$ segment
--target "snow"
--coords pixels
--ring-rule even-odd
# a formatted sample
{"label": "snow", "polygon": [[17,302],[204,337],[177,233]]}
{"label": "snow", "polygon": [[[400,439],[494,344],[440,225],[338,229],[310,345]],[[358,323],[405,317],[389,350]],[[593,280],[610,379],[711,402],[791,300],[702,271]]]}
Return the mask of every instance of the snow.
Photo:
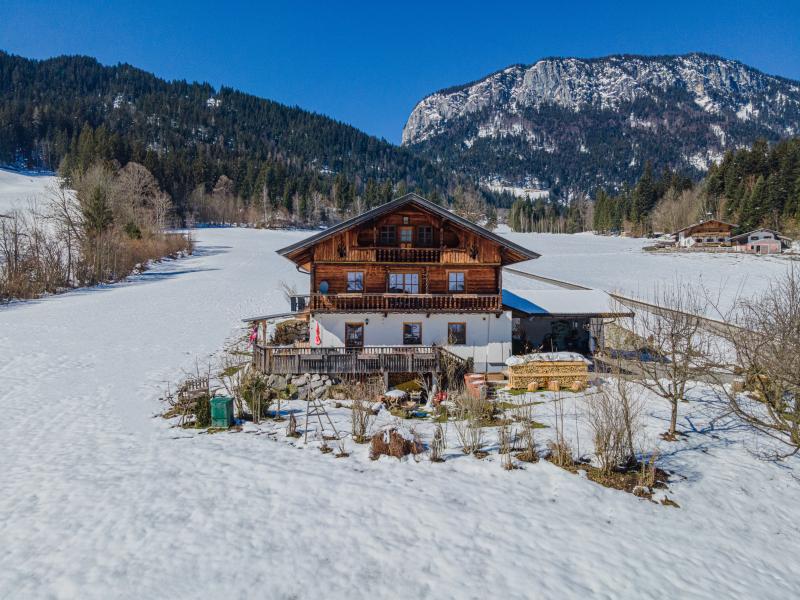
{"label": "snow", "polygon": [[[784,275],[793,263],[787,256],[759,256],[740,253],[670,253],[646,252],[641,249],[654,243],[647,239],[596,235],[588,233],[572,235],[529,233],[505,233],[504,237],[541,254],[540,258],[513,266],[513,268],[560,280],[643,299],[651,298],[657,285],[669,284],[678,280],[701,283],[715,296],[719,296],[723,310],[729,308],[737,295],[759,294],[774,278]],[[506,271],[503,276],[503,284],[507,289],[542,287],[539,283]]]}
{"label": "snow", "polygon": [[24,211],[42,206],[46,200],[48,187],[58,185],[58,178],[52,174],[16,171],[0,167],[0,214],[8,214],[15,210]]}
{"label": "snow", "polygon": [[[3,450],[0,457],[0,597],[105,598],[173,597],[379,598],[383,597],[638,598],[794,597],[800,583],[796,556],[800,511],[797,458],[776,464],[756,457],[760,439],[726,419],[713,421],[714,407],[701,397],[681,407],[681,427],[690,431],[684,442],[662,443],[655,435],[665,429],[666,407],[655,401],[648,403],[647,446],[660,448],[662,466],[675,472],[668,494],[681,508],[664,507],[599,485],[542,461],[508,473],[500,468],[494,436],[486,444],[492,452],[484,461],[459,454],[450,428],[445,463],[367,459],[367,448],[349,443],[350,457],[340,459],[284,437],[284,424],[247,425],[242,433],[209,434],[174,428],[156,415],[164,406],[157,400],[168,381],[173,382],[246,332],[239,320],[244,315],[283,311],[286,307],[279,281],[305,286],[305,278],[273,251],[310,233],[240,229],[198,229],[198,252],[190,258],[165,262],[132,280],[0,308],[0,406],[3,416]],[[647,285],[679,268],[690,275],[730,274],[738,267],[755,275],[783,267],[781,261],[748,262],[751,257],[655,256],[640,252],[642,241],[584,236],[509,235],[545,254],[526,268],[603,287]],[[569,439],[585,453],[591,438],[578,410],[591,397],[566,394],[566,421]],[[534,394],[536,419],[553,425],[553,394]],[[328,406],[337,427],[348,430],[350,410]],[[418,430],[428,442],[431,424],[421,421]],[[536,430],[541,448],[552,429]],[[374,431],[392,421],[383,410]],[[284,408],[302,410],[296,400]]]}
{"label": "snow", "polygon": [[737,118],[743,121],[749,120],[754,116],[758,116],[759,111],[753,107],[752,101],[747,103],[743,105],[737,110],[736,114]]}
{"label": "snow", "polygon": [[577,315],[610,314],[619,312],[612,298],[605,292],[600,290],[551,289],[503,289],[503,304],[528,314],[541,315]]}
{"label": "snow", "polygon": [[505,362],[507,366],[513,366],[525,364],[529,362],[580,362],[591,363],[583,355],[573,352],[561,351],[563,352],[544,352],[513,356],[509,357]]}

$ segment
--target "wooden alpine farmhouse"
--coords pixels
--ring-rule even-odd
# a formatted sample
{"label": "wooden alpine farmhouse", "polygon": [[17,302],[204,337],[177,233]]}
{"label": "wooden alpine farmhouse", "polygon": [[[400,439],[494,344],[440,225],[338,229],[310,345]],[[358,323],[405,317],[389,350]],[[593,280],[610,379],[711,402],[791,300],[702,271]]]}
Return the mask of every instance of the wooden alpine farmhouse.
{"label": "wooden alpine farmhouse", "polygon": [[503,289],[503,269],[509,265],[538,258],[538,254],[493,233],[417,195],[408,194],[277,251],[309,276],[309,293],[291,296],[292,316],[308,321],[308,342],[288,345],[270,345],[267,341],[267,323],[286,314],[245,319],[258,326],[253,361],[263,372],[292,374],[309,373],[348,374],[441,373],[445,361],[456,361],[478,373],[502,371],[521,335],[530,334],[525,349],[543,345],[542,339],[551,340],[545,350],[559,350],[552,334],[558,329],[557,340],[574,344],[577,351],[590,351],[589,321],[610,312],[605,302],[584,288],[570,295],[568,289],[555,296],[529,290],[515,294]]}
{"label": "wooden alpine farmhouse", "polygon": [[685,248],[700,247],[716,247],[729,246],[732,232],[738,225],[729,223],[716,219],[711,219],[696,223],[679,230],[673,234],[675,238],[677,246]]}

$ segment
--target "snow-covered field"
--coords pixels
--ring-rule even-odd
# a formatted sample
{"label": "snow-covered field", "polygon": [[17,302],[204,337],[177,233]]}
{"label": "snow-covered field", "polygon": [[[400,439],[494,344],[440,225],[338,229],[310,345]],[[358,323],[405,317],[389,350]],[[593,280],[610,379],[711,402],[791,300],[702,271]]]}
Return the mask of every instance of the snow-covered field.
{"label": "snow-covered field", "polygon": [[41,207],[46,201],[48,187],[57,185],[57,177],[48,174],[26,173],[0,168],[0,214],[8,214],[15,210],[23,211],[36,207]]}
{"label": "snow-covered field", "polygon": [[[800,590],[800,568],[796,560],[800,522],[799,461],[767,462],[754,456],[760,439],[726,420],[710,421],[713,407],[700,399],[681,407],[681,427],[691,432],[684,442],[655,442],[667,415],[657,403],[648,406],[648,436],[662,452],[662,467],[676,472],[668,494],[681,508],[665,507],[593,483],[543,462],[510,472],[501,469],[496,453],[484,460],[459,455],[453,438],[446,463],[368,459],[363,445],[343,459],[291,444],[268,424],[258,431],[209,435],[173,428],[158,415],[162,389],[242,334],[240,317],[286,309],[279,281],[307,285],[291,264],[273,253],[305,233],[210,228],[197,231],[197,255],[162,264],[129,282],[0,307],[0,411],[4,417],[0,462],[0,598],[132,598],[247,597],[292,598],[342,597],[523,598],[791,598]],[[678,270],[710,277],[718,264],[733,276],[739,264],[749,280],[786,267],[770,260],[705,256],[649,256],[638,251],[639,241],[587,236],[537,236],[512,236],[544,255],[521,268],[606,289],[639,289]],[[583,452],[589,445],[584,423],[577,423]],[[547,423],[552,407],[537,406],[537,417]],[[570,398],[570,414],[586,399]],[[538,429],[540,445],[552,433]]]}
{"label": "snow-covered field", "polygon": [[[722,309],[726,311],[737,294],[744,296],[759,293],[775,278],[785,274],[790,265],[800,266],[796,257],[782,256],[761,256],[741,254],[686,253],[655,253],[642,251],[642,247],[652,244],[652,240],[594,235],[589,233],[572,235],[523,233],[504,233],[506,238],[541,253],[541,258],[512,267],[548,277],[644,299],[651,298],[656,285],[671,284],[677,280],[702,283],[715,298],[719,297]],[[504,285],[518,288],[525,279],[518,276],[504,274]]]}

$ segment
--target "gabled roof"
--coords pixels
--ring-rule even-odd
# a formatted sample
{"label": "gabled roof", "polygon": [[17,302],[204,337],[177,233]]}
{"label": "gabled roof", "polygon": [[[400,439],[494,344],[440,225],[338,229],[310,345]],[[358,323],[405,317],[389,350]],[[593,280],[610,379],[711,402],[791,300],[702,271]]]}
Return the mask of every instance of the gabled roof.
{"label": "gabled roof", "polygon": [[677,235],[682,232],[708,223],[718,223],[729,226],[732,228],[736,228],[738,226],[735,224],[729,223],[718,219],[708,219],[690,225],[676,231],[671,235]]}
{"label": "gabled roof", "polygon": [[747,238],[752,234],[760,232],[767,232],[771,233],[775,236],[776,240],[784,240],[788,241],[790,239],[784,236],[783,236],[777,231],[772,229],[766,228],[759,228],[754,230],[731,237],[731,241],[736,241]]}
{"label": "gabled roof", "polygon": [[441,207],[414,193],[408,193],[398,198],[331,227],[319,233],[277,251],[281,255],[291,259],[293,255],[337,234],[381,216],[393,212],[406,205],[412,204],[434,214],[476,234],[493,241],[504,247],[512,255],[507,264],[539,258],[539,254],[512,242]]}

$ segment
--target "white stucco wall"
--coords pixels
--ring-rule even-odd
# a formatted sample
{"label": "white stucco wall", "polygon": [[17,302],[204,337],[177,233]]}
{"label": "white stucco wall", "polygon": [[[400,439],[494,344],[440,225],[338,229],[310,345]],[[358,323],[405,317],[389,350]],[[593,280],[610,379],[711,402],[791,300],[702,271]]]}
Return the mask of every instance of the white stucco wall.
{"label": "white stucco wall", "polygon": [[[345,323],[364,323],[364,346],[403,346],[403,322],[420,322],[422,326],[422,345],[439,345],[464,358],[473,358],[476,372],[502,370],[505,360],[511,355],[512,325],[511,313],[506,311],[498,317],[494,313],[482,314],[432,314],[428,317],[423,313],[391,313],[386,316],[381,313],[315,314],[310,320],[310,345],[315,347],[316,325],[320,328],[320,347],[331,347],[344,346]],[[466,322],[466,345],[447,345],[447,325],[451,322]]]}

